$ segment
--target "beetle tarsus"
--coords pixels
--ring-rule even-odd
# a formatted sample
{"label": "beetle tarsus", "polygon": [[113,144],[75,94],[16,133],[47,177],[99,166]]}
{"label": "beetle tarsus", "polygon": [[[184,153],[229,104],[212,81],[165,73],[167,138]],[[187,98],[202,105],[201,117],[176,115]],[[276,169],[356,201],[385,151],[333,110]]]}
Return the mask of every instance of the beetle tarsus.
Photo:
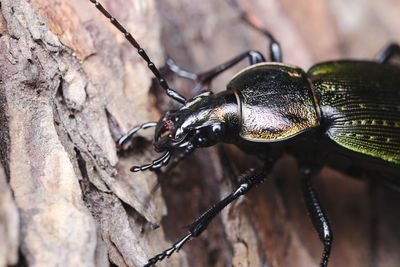
{"label": "beetle tarsus", "polygon": [[132,128],[124,135],[119,138],[116,143],[116,146],[118,150],[121,150],[124,144],[130,139],[140,130],[142,130],[147,129],[152,127],[156,127],[157,123],[157,122],[150,121],[136,126]]}
{"label": "beetle tarsus", "polygon": [[171,247],[165,250],[161,253],[148,260],[148,263],[142,267],[150,267],[155,265],[155,263],[162,261],[164,258],[169,257],[175,252],[179,252],[179,251],[184,244],[191,239],[192,235],[193,234],[189,233],[187,235],[182,238]]}
{"label": "beetle tarsus", "polygon": [[197,80],[197,74],[183,69],[177,65],[175,61],[171,58],[167,58],[166,60],[166,64],[169,70],[179,77],[195,81]]}
{"label": "beetle tarsus", "polygon": [[322,207],[315,190],[312,185],[311,177],[313,173],[310,168],[302,168],[301,172],[303,176],[303,191],[307,208],[308,210],[310,219],[322,242],[324,247],[323,252],[320,263],[320,267],[326,267],[328,264],[331,249],[333,238],[332,231],[329,222],[328,218]]}
{"label": "beetle tarsus", "polygon": [[386,63],[392,59],[393,57],[397,55],[398,57],[400,54],[400,46],[396,43],[392,43],[386,47],[385,48],[377,57],[377,61],[380,63]]}

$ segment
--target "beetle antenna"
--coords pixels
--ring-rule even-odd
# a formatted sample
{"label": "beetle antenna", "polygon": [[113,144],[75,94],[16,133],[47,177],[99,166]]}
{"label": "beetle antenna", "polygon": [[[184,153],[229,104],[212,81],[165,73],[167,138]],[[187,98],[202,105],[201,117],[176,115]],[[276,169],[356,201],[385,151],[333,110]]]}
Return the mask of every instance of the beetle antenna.
{"label": "beetle antenna", "polygon": [[248,25],[268,38],[270,42],[269,48],[271,61],[276,62],[282,62],[282,54],[280,45],[278,42],[271,33],[270,31],[265,28],[263,28],[263,24],[261,20],[256,16],[255,15],[250,13],[245,10],[238,4],[237,0],[227,0],[227,3],[231,6],[238,11],[239,14],[241,19]]}
{"label": "beetle antenna", "polygon": [[90,0],[95,6],[105,17],[109,19],[113,26],[120,31],[124,35],[126,39],[131,45],[137,49],[137,52],[147,63],[148,68],[150,69],[162,88],[163,88],[168,96],[174,100],[182,104],[186,103],[186,98],[171,88],[169,86],[167,82],[153,62],[150,59],[146,52],[126,29],[96,0]]}

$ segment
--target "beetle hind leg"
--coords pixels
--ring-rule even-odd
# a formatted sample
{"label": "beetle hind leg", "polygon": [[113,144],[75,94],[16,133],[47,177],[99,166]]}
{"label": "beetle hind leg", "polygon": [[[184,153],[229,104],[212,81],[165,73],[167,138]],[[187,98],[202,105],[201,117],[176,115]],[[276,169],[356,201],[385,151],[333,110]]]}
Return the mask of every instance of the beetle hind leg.
{"label": "beetle hind leg", "polygon": [[328,264],[331,249],[333,238],[332,231],[329,223],[328,218],[321,205],[316,192],[312,185],[311,178],[312,174],[311,169],[307,168],[303,168],[301,172],[303,176],[303,191],[307,208],[309,213],[309,216],[315,229],[317,232],[321,241],[322,241],[324,247],[322,256],[321,258],[320,267],[326,267]]}
{"label": "beetle hind leg", "polygon": [[377,57],[377,61],[380,63],[386,63],[390,60],[395,56],[400,56],[400,48],[399,44],[395,43],[392,43],[386,47],[385,48]]}
{"label": "beetle hind leg", "polygon": [[245,175],[242,179],[238,186],[227,196],[212,207],[204,213],[193,223],[191,225],[189,229],[189,233],[182,238],[171,247],[158,254],[149,260],[145,267],[151,266],[178,251],[187,241],[200,235],[208,226],[211,221],[228,205],[235,200],[241,196],[245,194],[254,186],[259,184],[264,181],[267,173],[271,167],[269,164],[264,167],[259,169],[252,170]]}

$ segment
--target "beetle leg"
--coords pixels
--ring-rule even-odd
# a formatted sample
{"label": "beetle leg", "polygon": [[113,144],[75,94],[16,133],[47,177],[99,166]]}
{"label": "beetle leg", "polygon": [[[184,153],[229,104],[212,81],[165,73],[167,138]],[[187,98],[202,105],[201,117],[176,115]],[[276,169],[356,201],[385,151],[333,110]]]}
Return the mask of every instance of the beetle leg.
{"label": "beetle leg", "polygon": [[167,58],[165,62],[169,70],[179,77],[192,80],[195,81],[197,80],[197,74],[181,68],[179,65],[177,65],[175,61],[171,58]]}
{"label": "beetle leg", "polygon": [[186,235],[172,246],[161,253],[155,256],[149,260],[145,267],[149,267],[162,260],[166,257],[171,256],[174,252],[178,252],[181,247],[188,241],[193,238],[199,236],[207,227],[212,220],[229,204],[238,198],[246,193],[254,186],[259,184],[264,181],[267,173],[270,169],[270,165],[264,167],[264,168],[252,170],[244,176],[240,183],[234,190],[234,191],[227,196],[200,216],[195,222],[191,224],[188,235]]}
{"label": "beetle leg", "polygon": [[265,58],[264,57],[260,52],[253,50],[249,50],[238,55],[230,60],[211,69],[207,71],[205,71],[197,75],[197,79],[198,81],[208,83],[206,82],[211,82],[211,80],[223,72],[227,70],[246,58],[250,59],[249,60],[250,65],[256,64],[261,62],[265,62]]}
{"label": "beetle leg", "polygon": [[157,125],[157,122],[149,121],[150,122],[146,122],[140,125],[138,125],[132,128],[125,134],[118,139],[116,143],[116,146],[118,150],[122,149],[123,145],[130,139],[140,130],[149,128],[154,127]]}
{"label": "beetle leg", "polygon": [[400,47],[397,43],[393,43],[389,45],[377,56],[377,61],[380,63],[387,63],[393,56],[400,55]]}
{"label": "beetle leg", "polygon": [[303,175],[303,190],[306,204],[309,214],[311,220],[315,229],[319,235],[320,239],[323,243],[324,247],[323,254],[321,258],[320,267],[326,267],[328,264],[332,243],[333,237],[331,228],[327,217],[321,205],[316,192],[313,187],[311,179],[312,173],[309,168],[304,168],[300,171]]}
{"label": "beetle leg", "polygon": [[178,66],[171,58],[167,59],[166,63],[169,69],[178,76],[184,78],[196,81],[197,83],[193,90],[195,92],[204,87],[204,85],[208,85],[214,78],[235,65],[242,61],[243,59],[248,58],[250,65],[256,64],[261,62],[265,62],[265,58],[259,51],[249,50],[238,55],[230,60],[211,69],[197,74],[183,69]]}

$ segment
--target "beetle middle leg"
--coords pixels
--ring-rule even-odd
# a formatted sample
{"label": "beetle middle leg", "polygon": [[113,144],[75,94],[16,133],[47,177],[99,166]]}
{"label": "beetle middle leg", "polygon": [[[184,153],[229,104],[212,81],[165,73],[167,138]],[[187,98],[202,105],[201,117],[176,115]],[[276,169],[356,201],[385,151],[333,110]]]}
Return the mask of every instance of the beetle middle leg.
{"label": "beetle middle leg", "polygon": [[312,185],[311,178],[313,173],[310,168],[306,167],[301,169],[301,172],[303,176],[303,191],[306,203],[310,218],[314,227],[318,234],[320,239],[323,243],[324,248],[323,250],[323,254],[321,258],[320,267],[326,267],[328,264],[331,249],[333,238],[332,231],[330,226],[329,221],[321,205],[316,192]]}
{"label": "beetle middle leg", "polygon": [[377,57],[377,61],[380,63],[386,63],[390,60],[395,56],[400,56],[400,46],[396,43],[392,43],[386,47]]}
{"label": "beetle middle leg", "polygon": [[149,267],[162,260],[167,257],[171,256],[175,252],[179,251],[185,243],[191,239],[196,237],[200,235],[208,226],[211,221],[228,205],[235,200],[241,196],[245,194],[254,186],[259,184],[265,180],[267,174],[271,168],[272,164],[266,164],[263,168],[257,169],[252,170],[245,175],[242,179],[238,186],[227,196],[212,207],[204,213],[190,226],[189,233],[179,240],[173,246],[159,254],[150,259],[149,260],[145,267]]}

